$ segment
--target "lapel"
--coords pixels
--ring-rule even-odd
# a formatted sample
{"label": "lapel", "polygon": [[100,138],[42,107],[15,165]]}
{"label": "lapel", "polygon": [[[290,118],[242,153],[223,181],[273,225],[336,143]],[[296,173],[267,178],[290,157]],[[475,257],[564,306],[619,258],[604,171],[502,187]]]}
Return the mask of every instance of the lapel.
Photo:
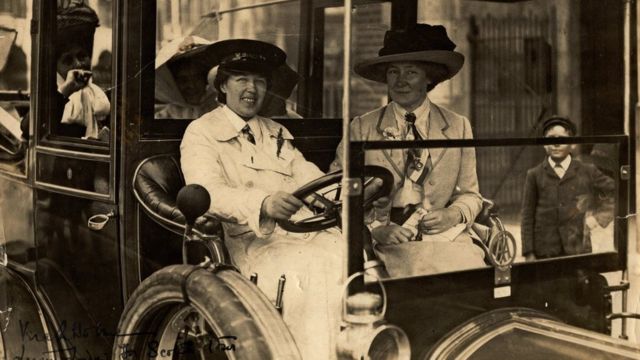
{"label": "lapel", "polygon": [[[244,166],[256,170],[268,170],[278,172],[289,176],[292,174],[290,164],[293,159],[294,154],[292,148],[283,143],[280,154],[276,157],[278,145],[278,135],[281,128],[283,140],[292,140],[293,138],[287,129],[279,124],[264,118],[258,118],[258,122],[262,135],[261,141],[256,147],[249,143],[240,143],[239,147],[233,146],[239,153],[238,155],[239,163]],[[219,112],[212,120],[217,131],[213,136],[217,141],[231,144],[236,141],[239,135],[237,131],[226,117],[223,112]]]}
{"label": "lapel", "polygon": [[[428,140],[435,140],[450,139],[446,132],[446,130],[450,127],[441,109],[433,103],[431,103],[432,108],[429,114],[429,122],[430,122],[428,134]],[[429,151],[431,156],[432,166],[432,171],[436,167],[444,155],[448,148],[430,148]]]}
{"label": "lapel", "polygon": [[[384,131],[386,129],[391,128],[395,129],[397,133],[402,133],[398,128],[396,119],[395,118],[393,110],[387,105],[382,108],[376,125],[376,130],[380,140],[385,140]],[[398,174],[400,178],[404,178],[404,164],[405,160],[404,151],[401,149],[383,149],[382,152],[385,156],[387,160]]]}

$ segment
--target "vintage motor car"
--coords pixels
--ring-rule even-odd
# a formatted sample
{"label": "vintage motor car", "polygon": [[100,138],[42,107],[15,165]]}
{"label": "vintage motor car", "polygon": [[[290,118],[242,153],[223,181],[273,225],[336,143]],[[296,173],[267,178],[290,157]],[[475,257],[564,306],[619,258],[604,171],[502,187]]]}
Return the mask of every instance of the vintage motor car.
{"label": "vintage motor car", "polygon": [[[167,46],[190,35],[208,43],[238,37],[272,42],[287,51],[292,84],[273,96],[269,115],[292,132],[296,148],[325,172],[338,151],[344,151],[344,172],[333,172],[294,191],[296,197],[321,199],[322,207],[307,203],[316,216],[278,225],[298,233],[338,226],[348,246],[341,329],[336,329],[336,359],[370,359],[639,359],[636,306],[639,302],[636,225],[638,129],[638,5],[635,1],[473,0],[311,0],[305,1],[197,0],[11,0],[0,3],[0,333],[0,359],[299,359],[300,352],[280,313],[287,304],[274,303],[255,285],[260,278],[238,272],[227,250],[220,217],[209,213],[209,194],[199,186],[186,185],[181,171],[179,145],[187,125],[203,112],[182,110],[189,104],[162,79],[168,72],[160,58]],[[365,219],[375,198],[390,195],[390,171],[364,163],[367,151],[411,148],[457,151],[475,149],[483,210],[473,222],[478,226],[476,244],[484,255],[484,267],[391,278],[377,257]],[[404,28],[416,23],[444,24],[466,62],[460,74],[429,92],[430,101],[469,117],[475,138],[410,141],[351,142],[337,150],[340,140],[349,134],[349,120],[389,102],[386,86],[353,75],[353,64],[376,55],[387,30]],[[588,252],[529,261],[523,256],[521,207],[527,170],[546,160],[543,145],[572,144],[572,156],[595,167],[615,184],[613,192],[592,194],[578,202],[585,219],[582,229]],[[60,47],[73,38],[57,39],[61,11],[80,4],[93,8],[99,19],[89,56],[92,83],[108,100],[108,114],[97,123],[97,135],[74,136],[60,130],[56,70]],[[579,133],[567,138],[543,138],[539,131],[543,120],[554,114],[570,117],[578,126]],[[369,192],[377,178],[384,185]]]}

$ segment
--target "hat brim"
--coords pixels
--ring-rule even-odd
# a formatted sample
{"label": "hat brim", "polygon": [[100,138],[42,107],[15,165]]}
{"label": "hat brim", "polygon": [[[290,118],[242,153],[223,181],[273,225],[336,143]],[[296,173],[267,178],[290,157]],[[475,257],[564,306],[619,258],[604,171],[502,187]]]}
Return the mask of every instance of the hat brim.
{"label": "hat brim", "polygon": [[386,67],[393,62],[407,62],[411,61],[424,62],[430,62],[445,65],[448,70],[448,74],[445,80],[451,78],[458,73],[464,63],[464,55],[455,51],[439,50],[428,50],[381,56],[363,61],[355,65],[354,70],[357,74],[367,79],[379,82],[386,83]]}
{"label": "hat brim", "polygon": [[231,39],[217,42],[209,45],[196,48],[186,53],[175,56],[171,61],[179,60],[188,56],[195,61],[208,64],[212,67],[220,65],[221,61],[230,55],[235,53],[248,52],[258,53],[262,55],[267,59],[264,62],[256,61],[240,61],[223,64],[226,68],[244,71],[251,71],[256,70],[261,72],[267,70],[271,71],[285,62],[286,58],[286,54],[278,47],[269,43],[256,40],[246,39]]}
{"label": "hat brim", "polygon": [[[212,45],[213,42],[197,36],[190,35],[176,39],[163,46],[157,53],[155,61],[155,68],[156,70],[165,65],[171,61],[175,61],[176,58],[183,58],[181,59],[189,58],[194,54],[202,54],[204,47]],[[185,45],[189,47],[186,51],[181,49]]]}

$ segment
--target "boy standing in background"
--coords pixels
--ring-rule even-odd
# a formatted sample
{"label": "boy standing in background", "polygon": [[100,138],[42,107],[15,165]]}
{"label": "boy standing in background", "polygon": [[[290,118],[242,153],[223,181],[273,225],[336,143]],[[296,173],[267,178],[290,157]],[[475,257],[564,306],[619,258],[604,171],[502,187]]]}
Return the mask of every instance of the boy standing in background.
{"label": "boy standing in background", "polygon": [[[571,155],[576,146],[572,144],[555,144],[544,146],[547,155],[541,164],[527,171],[523,203],[521,211],[522,221],[522,239],[523,255],[528,261],[567,255],[573,255],[591,252],[591,244],[584,236],[585,213],[591,200],[598,193],[612,193],[615,188],[613,179],[605,175],[593,165],[581,162]],[[568,137],[576,135],[576,126],[567,118],[553,116],[545,121],[542,128],[543,137]]]}

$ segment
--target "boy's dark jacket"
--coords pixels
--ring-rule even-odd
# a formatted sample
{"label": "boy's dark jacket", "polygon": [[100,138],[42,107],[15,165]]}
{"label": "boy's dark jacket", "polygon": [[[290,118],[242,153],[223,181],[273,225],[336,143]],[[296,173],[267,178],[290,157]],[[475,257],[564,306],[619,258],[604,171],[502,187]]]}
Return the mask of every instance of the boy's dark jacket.
{"label": "boy's dark jacket", "polygon": [[614,191],[615,185],[613,180],[598,170],[594,165],[582,162],[573,158],[563,178],[559,178],[545,157],[543,162],[527,172],[522,210],[522,236],[523,256],[533,252],[538,257],[547,257],[578,254],[591,252],[591,245],[589,241],[584,239],[584,225],[585,213],[591,202],[598,197],[599,193],[610,194]]}

